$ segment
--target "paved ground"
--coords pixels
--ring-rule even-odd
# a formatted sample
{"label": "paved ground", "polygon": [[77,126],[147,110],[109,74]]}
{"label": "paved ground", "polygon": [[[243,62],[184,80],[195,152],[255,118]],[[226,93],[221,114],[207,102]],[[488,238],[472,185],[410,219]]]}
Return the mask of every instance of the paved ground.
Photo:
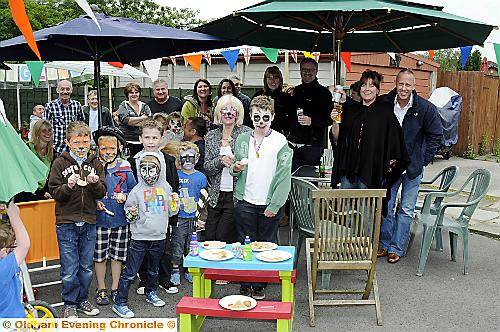
{"label": "paved ground", "polygon": [[[307,279],[305,271],[305,257],[302,251],[299,264],[296,291],[296,312],[293,331],[326,331],[342,329],[356,331],[497,331],[500,324],[500,289],[499,285],[500,265],[500,241],[477,234],[470,234],[470,275],[462,275],[463,262],[459,254],[456,262],[450,262],[449,255],[448,236],[444,237],[444,252],[431,251],[423,277],[415,276],[420,244],[420,234],[416,238],[413,246],[409,251],[408,256],[394,266],[381,259],[377,266],[384,327],[376,326],[374,307],[320,308],[316,310],[316,328],[310,328],[308,322]],[[447,161],[440,159],[426,169],[425,178],[430,178],[444,167],[453,164],[460,166],[459,178],[451,188],[458,189],[473,169],[484,167],[491,171],[493,178],[489,193],[491,197],[482,202],[473,219],[472,225],[476,231],[500,235],[499,217],[500,213],[500,180],[499,164],[453,158]],[[131,289],[129,306],[135,311],[137,317],[175,317],[175,306],[183,295],[191,295],[191,285],[183,281],[180,293],[175,295],[169,295],[162,291],[158,293],[168,304],[163,308],[155,308],[144,302],[144,297],[135,293],[136,285]],[[250,331],[255,332],[275,330],[275,323],[261,321],[207,319],[203,331]],[[51,286],[40,290],[39,298],[52,303],[60,302],[60,286]],[[350,285],[362,279],[362,274],[340,273],[332,276],[333,282],[347,281]],[[216,286],[215,295],[218,297],[238,293],[238,285],[232,284],[226,286]],[[58,278],[57,271],[33,274],[31,279],[37,283]],[[278,285],[270,285],[267,290],[268,299],[277,300],[281,297]],[[115,317],[109,306],[101,307],[101,317]],[[458,254],[463,250],[459,241]],[[286,229],[282,229],[282,235],[286,235]]]}

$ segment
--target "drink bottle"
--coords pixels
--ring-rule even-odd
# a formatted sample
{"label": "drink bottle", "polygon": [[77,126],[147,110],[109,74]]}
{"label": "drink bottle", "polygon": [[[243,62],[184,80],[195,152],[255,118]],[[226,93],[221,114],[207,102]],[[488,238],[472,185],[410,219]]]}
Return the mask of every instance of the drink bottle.
{"label": "drink bottle", "polygon": [[246,236],[244,241],[243,252],[243,260],[247,261],[251,261],[252,259],[252,250],[250,244],[250,240],[249,236]]}
{"label": "drink bottle", "polygon": [[193,232],[190,243],[189,248],[189,254],[192,256],[198,256],[199,250],[197,237],[197,233],[195,232]]}

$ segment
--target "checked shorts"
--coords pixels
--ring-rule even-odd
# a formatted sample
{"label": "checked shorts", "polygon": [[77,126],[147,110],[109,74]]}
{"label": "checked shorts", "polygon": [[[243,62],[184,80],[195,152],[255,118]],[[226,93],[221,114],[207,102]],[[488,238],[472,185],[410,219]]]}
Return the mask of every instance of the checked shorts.
{"label": "checked shorts", "polygon": [[122,227],[112,228],[96,227],[96,241],[94,253],[94,262],[102,262],[108,259],[111,259],[122,262],[126,262],[127,249],[130,236],[129,235],[129,226],[120,226]]}

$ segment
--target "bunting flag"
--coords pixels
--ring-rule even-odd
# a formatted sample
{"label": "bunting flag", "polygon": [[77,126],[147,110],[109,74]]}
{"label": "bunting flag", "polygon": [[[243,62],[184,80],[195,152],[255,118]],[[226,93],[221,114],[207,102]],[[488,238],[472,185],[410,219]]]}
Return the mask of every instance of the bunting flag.
{"label": "bunting flag", "polygon": [[120,69],[124,67],[124,64],[120,62],[108,62],[108,64],[117,68],[121,68]]}
{"label": "bunting flag", "polygon": [[319,63],[320,53],[321,52],[313,52],[312,55],[313,59],[317,62]]}
{"label": "bunting flag", "polygon": [[24,0],[9,0],[9,4],[14,22],[22,33],[25,38],[27,43],[31,49],[35,54],[39,60],[41,60],[41,56],[36,43],[32,28],[27,15],[25,7]]}
{"label": "bunting flag", "polygon": [[343,61],[346,66],[347,71],[350,72],[351,72],[351,52],[341,52],[341,57]]}
{"label": "bunting flag", "polygon": [[157,59],[153,59],[142,61],[142,63],[146,70],[151,81],[154,81],[158,79],[162,61],[162,58],[155,58]]}
{"label": "bunting flag", "polygon": [[40,80],[44,65],[44,61],[27,61],[25,62],[30,72],[31,76],[31,78],[36,88],[38,88]]}
{"label": "bunting flag", "polygon": [[90,6],[86,0],[74,0],[95,23],[98,26],[99,30],[102,30],[100,26],[94,13],[90,7]]}
{"label": "bunting flag", "polygon": [[251,48],[244,48],[243,50],[243,54],[246,65],[249,65],[249,63],[251,56]]}
{"label": "bunting flag", "polygon": [[273,63],[276,63],[278,58],[278,49],[273,48],[269,48],[261,47],[261,49],[269,61]]}
{"label": "bunting flag", "polygon": [[463,70],[470,56],[472,48],[472,46],[467,46],[463,47],[460,47],[461,57],[461,66]]}
{"label": "bunting flag", "polygon": [[221,53],[229,65],[231,71],[233,71],[237,61],[239,52],[239,49],[233,49],[231,50],[221,51]]}
{"label": "bunting flag", "polygon": [[290,54],[295,62],[296,64],[298,61],[298,57],[297,59],[298,51],[296,50],[292,50],[291,49]]}
{"label": "bunting flag", "polygon": [[175,56],[171,56],[169,57],[172,62],[172,63],[175,67],[177,65],[176,61],[176,57]]}
{"label": "bunting flag", "polygon": [[190,64],[195,72],[199,72],[199,71],[201,64],[202,59],[202,55],[201,53],[199,54],[185,55],[183,56],[185,63],[186,63]]}
{"label": "bunting flag", "polygon": [[432,61],[434,60],[435,52],[434,50],[430,50],[428,51],[429,55],[429,59]]}
{"label": "bunting flag", "polygon": [[[500,44],[493,43],[495,53],[497,62],[497,65],[500,65]],[[497,76],[500,78],[500,75]]]}
{"label": "bunting flag", "polygon": [[394,52],[387,52],[387,54],[391,57],[393,61],[396,61],[396,56]]}
{"label": "bunting flag", "polygon": [[303,51],[304,57],[309,58],[313,58],[313,57],[312,53],[305,51]]}
{"label": "bunting flag", "polygon": [[205,59],[206,59],[208,64],[209,64],[210,67],[212,63],[211,55],[209,51],[208,51],[204,53]]}

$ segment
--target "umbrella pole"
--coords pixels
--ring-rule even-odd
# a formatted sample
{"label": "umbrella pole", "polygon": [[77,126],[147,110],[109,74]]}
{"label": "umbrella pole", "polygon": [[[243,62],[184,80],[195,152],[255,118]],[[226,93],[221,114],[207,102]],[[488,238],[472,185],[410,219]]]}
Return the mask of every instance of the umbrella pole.
{"label": "umbrella pole", "polygon": [[96,53],[94,60],[94,88],[95,88],[97,92],[98,108],[98,128],[102,128],[102,107],[101,100],[100,79],[100,62],[99,57]]}
{"label": "umbrella pole", "polygon": [[341,82],[341,40],[337,39],[335,44],[336,48],[335,49],[335,84],[340,86]]}

